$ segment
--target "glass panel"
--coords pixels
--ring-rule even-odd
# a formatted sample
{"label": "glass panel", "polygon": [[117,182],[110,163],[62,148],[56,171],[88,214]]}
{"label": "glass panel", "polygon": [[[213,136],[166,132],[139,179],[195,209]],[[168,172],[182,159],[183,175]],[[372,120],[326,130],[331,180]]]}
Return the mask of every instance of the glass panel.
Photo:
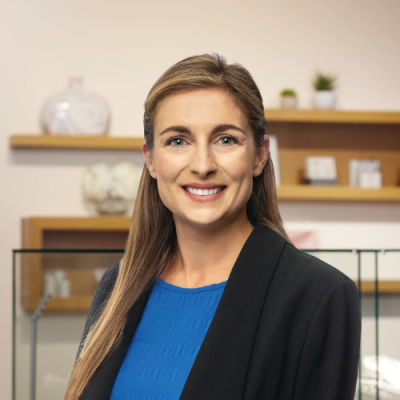
{"label": "glass panel", "polygon": [[13,266],[14,291],[13,296],[13,400],[30,400],[30,390],[32,383],[32,372],[31,368],[32,354],[31,339],[34,331],[31,319],[45,292],[53,293],[36,322],[36,364],[34,381],[35,385],[36,399],[51,400],[63,399],[92,299],[99,280],[105,271],[123,257],[123,251],[59,251],[55,250],[33,251],[14,251]]}
{"label": "glass panel", "polygon": [[362,314],[362,328],[359,376],[355,398],[361,400],[368,400],[389,398],[393,400],[400,400],[400,263],[400,250],[304,250],[305,252],[319,258],[343,272],[356,282],[359,292]]}
{"label": "glass panel", "polygon": [[386,398],[391,395],[391,400],[400,400],[400,286],[400,252],[396,251],[379,251],[377,254],[379,295],[376,300],[378,304],[378,314],[379,334],[376,346],[378,355],[378,370],[375,374],[378,378],[379,395],[381,399]]}

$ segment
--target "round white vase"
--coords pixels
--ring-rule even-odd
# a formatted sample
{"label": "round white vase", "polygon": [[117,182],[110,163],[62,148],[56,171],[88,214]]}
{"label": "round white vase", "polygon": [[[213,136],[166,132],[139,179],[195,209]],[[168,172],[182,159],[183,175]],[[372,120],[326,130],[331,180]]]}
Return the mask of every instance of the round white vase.
{"label": "round white vase", "polygon": [[292,96],[281,96],[281,107],[285,109],[296,109],[298,106],[298,100],[296,97]]}
{"label": "round white vase", "polygon": [[315,91],[313,97],[313,104],[315,108],[320,109],[332,109],[336,107],[336,93],[333,91],[322,90],[318,91]]}
{"label": "round white vase", "polygon": [[71,77],[69,81],[69,85],[67,90],[56,94],[47,100],[42,108],[41,119],[42,127],[45,133],[64,135],[105,135],[108,130],[110,118],[110,110],[106,102],[100,96],[85,91],[82,86],[82,77]]}

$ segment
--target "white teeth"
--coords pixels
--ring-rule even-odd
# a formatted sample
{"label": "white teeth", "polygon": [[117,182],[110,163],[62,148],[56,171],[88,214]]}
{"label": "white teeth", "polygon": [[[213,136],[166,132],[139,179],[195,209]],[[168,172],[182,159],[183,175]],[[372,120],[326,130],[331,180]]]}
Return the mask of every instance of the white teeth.
{"label": "white teeth", "polygon": [[217,193],[223,189],[222,187],[211,189],[197,189],[189,187],[186,186],[185,189],[189,192],[193,194],[195,194],[203,196]]}

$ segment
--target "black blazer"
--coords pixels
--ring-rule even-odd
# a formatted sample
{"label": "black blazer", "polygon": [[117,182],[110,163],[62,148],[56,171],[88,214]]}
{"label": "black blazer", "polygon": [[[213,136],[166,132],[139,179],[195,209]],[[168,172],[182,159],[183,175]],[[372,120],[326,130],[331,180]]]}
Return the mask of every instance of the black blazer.
{"label": "black blazer", "polygon": [[[356,285],[350,278],[334,267],[315,257],[299,250],[270,228],[258,223],[243,246],[231,272],[215,314],[184,386],[180,400],[354,400],[358,369],[361,331],[360,304]],[[108,400],[121,364],[151,292],[150,286],[131,308],[120,345],[98,368],[81,398],[85,400]],[[88,330],[96,317],[95,312],[112,290],[118,273],[119,262],[107,270],[96,291],[86,323],[78,353],[78,357]]]}

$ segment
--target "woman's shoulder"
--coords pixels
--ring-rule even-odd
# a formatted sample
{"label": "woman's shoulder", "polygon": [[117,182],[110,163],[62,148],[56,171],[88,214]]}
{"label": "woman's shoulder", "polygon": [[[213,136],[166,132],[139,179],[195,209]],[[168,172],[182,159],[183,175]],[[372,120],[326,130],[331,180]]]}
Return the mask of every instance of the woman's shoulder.
{"label": "woman's shoulder", "polygon": [[[281,284],[284,284],[293,291],[297,290],[302,291],[306,290],[314,292],[318,298],[318,293],[322,295],[335,286],[345,285],[350,287],[352,291],[357,291],[357,287],[354,281],[347,275],[338,268],[326,262],[315,256],[300,250],[290,243],[286,242],[278,264],[274,279],[278,279]],[[344,258],[342,262],[348,262]]]}

